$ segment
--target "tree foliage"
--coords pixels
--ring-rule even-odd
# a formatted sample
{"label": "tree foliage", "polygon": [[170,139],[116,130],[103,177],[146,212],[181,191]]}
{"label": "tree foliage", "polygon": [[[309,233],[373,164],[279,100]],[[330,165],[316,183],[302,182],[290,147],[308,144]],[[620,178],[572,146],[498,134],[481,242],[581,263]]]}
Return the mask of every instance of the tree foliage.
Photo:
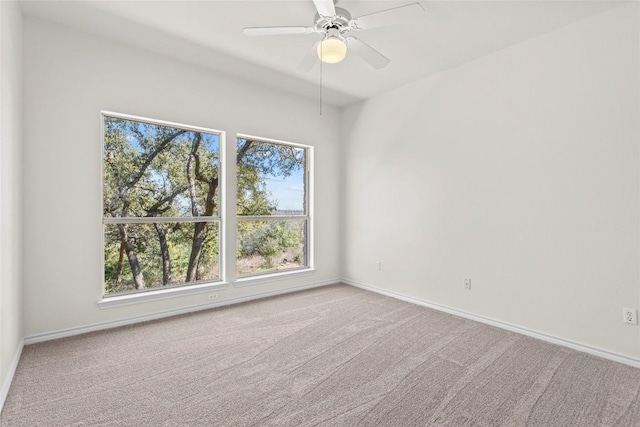
{"label": "tree foliage", "polygon": [[[220,176],[219,136],[215,134],[104,116],[104,182],[103,201],[104,217],[108,220],[104,227],[105,284],[107,293],[207,280],[218,279],[220,236],[218,222],[199,218],[219,215]],[[238,196],[237,211],[239,215],[270,215],[277,212],[277,203],[266,189],[265,176],[285,177],[304,166],[304,151],[293,147],[239,139],[236,162],[238,170]],[[292,236],[291,228],[270,221],[266,224],[240,222],[239,236],[250,231],[254,233],[251,245],[244,245],[238,256],[260,255],[271,262],[274,254],[300,245],[301,238]],[[186,218],[186,222],[173,219]],[[143,224],[139,218],[147,218]]]}
{"label": "tree foliage", "polygon": [[[242,139],[238,141],[238,153],[237,164],[238,172],[237,213],[239,217],[279,214],[277,202],[268,192],[265,183],[265,177],[286,178],[296,171],[305,169],[305,150],[296,147]],[[240,261],[257,257],[265,261],[261,265],[249,267],[246,271],[239,265],[239,274],[249,274],[273,270],[277,261],[301,263],[304,256],[305,222],[297,220],[290,221],[239,221],[238,226],[239,242],[237,256]],[[282,259],[278,260],[278,254]]]}

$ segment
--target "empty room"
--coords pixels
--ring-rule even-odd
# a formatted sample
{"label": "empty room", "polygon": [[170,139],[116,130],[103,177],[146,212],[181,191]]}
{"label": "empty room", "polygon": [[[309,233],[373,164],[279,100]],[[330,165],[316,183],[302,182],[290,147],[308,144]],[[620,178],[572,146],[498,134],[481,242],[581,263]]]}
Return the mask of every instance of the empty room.
{"label": "empty room", "polygon": [[0,426],[640,426],[640,3],[633,1],[202,0],[132,1],[0,0]]}

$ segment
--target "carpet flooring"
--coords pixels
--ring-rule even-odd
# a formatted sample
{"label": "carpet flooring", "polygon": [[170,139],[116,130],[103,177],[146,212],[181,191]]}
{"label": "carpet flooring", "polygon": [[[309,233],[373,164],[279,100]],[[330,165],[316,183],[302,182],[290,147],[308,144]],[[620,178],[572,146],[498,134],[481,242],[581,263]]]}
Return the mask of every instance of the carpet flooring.
{"label": "carpet flooring", "polygon": [[475,322],[344,285],[335,285],[131,326],[26,346],[0,419],[1,426],[423,426],[640,426],[640,370]]}

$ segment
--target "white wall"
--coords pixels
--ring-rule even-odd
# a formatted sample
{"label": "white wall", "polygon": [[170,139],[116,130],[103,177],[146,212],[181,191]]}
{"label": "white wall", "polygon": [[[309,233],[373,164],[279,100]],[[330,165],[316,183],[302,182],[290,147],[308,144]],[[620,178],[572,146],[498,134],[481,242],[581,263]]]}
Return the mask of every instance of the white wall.
{"label": "white wall", "polygon": [[235,148],[235,133],[245,133],[315,146],[316,270],[314,275],[253,286],[216,291],[219,301],[258,293],[339,279],[338,192],[338,167],[339,110],[325,106],[322,117],[316,102],[286,93],[247,84],[239,80],[119,43],[32,18],[26,18],[24,35],[25,123],[24,201],[25,241],[25,336],[156,313],[209,302],[206,294],[202,294],[102,310],[96,304],[101,295],[102,270],[101,177],[101,146],[100,109],[223,130],[227,132],[227,150]]}
{"label": "white wall", "polygon": [[[0,1],[0,8],[0,385],[6,387],[11,376],[16,354],[20,349],[23,335],[22,318],[21,212],[22,202],[21,196],[22,104],[22,19],[19,3],[11,1]],[[2,389],[2,400],[6,390]]]}
{"label": "white wall", "polygon": [[[343,277],[352,281],[494,319],[635,358],[640,358],[640,328],[622,323],[622,307],[639,307],[640,140],[638,3],[632,3],[385,94],[347,109],[343,118],[345,145],[343,152]],[[472,278],[472,291],[463,290],[463,278]],[[382,261],[382,271],[376,271],[375,261]]]}
{"label": "white wall", "polygon": [[[33,335],[206,303],[206,294],[104,310],[99,310],[101,272],[100,128],[99,111],[103,109],[226,130],[230,149],[237,131],[316,146],[316,275],[218,292],[220,300],[346,277],[352,280],[633,357],[640,357],[640,329],[621,323],[621,308],[640,306],[640,198],[638,4],[632,3],[348,108],[342,115],[344,135],[337,133],[341,111],[326,106],[321,117],[316,102],[256,86],[119,43],[31,18],[25,20],[24,236],[25,336]],[[465,292],[461,284],[466,276],[473,279],[473,289]],[[382,271],[375,270],[375,261],[382,260]],[[341,194],[343,222],[338,217]]]}

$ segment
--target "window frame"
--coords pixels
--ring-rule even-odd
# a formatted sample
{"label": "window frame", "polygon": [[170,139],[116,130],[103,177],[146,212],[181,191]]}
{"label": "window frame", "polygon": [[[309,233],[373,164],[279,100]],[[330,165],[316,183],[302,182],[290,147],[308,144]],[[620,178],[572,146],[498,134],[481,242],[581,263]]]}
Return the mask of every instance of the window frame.
{"label": "window frame", "polygon": [[[247,134],[237,133],[235,143],[237,149],[239,139],[251,140],[256,142],[288,146],[305,150],[304,181],[305,186],[304,197],[304,205],[307,211],[302,215],[237,215],[237,200],[234,208],[236,241],[238,237],[238,224],[242,221],[271,221],[294,220],[304,220],[306,224],[305,229],[305,266],[281,271],[273,271],[239,275],[237,265],[238,257],[234,255],[235,261],[236,286],[242,286],[273,281],[283,277],[305,275],[315,272],[314,239],[314,207],[313,203],[314,175],[313,165],[314,161],[314,146]],[[237,183],[237,164],[236,169],[236,185],[234,189],[237,195],[238,188]]]}
{"label": "window frame", "polygon": [[[102,308],[146,301],[196,293],[207,292],[216,289],[225,288],[229,285],[225,282],[227,276],[226,265],[225,237],[226,217],[226,161],[225,157],[226,135],[225,131],[162,120],[104,110],[100,110],[101,141],[102,147],[100,151],[101,177],[100,189],[101,217],[101,248],[102,253],[101,262],[102,271],[101,290],[101,297],[97,304]],[[104,211],[105,162],[104,153],[105,129],[105,121],[107,117],[138,122],[148,124],[175,128],[190,131],[218,135],[218,194],[219,198],[216,216],[150,217],[105,217]],[[218,278],[213,280],[203,280],[159,286],[138,290],[130,290],[110,294],[106,294],[105,267],[105,225],[130,224],[179,223],[217,223],[218,229]]]}

